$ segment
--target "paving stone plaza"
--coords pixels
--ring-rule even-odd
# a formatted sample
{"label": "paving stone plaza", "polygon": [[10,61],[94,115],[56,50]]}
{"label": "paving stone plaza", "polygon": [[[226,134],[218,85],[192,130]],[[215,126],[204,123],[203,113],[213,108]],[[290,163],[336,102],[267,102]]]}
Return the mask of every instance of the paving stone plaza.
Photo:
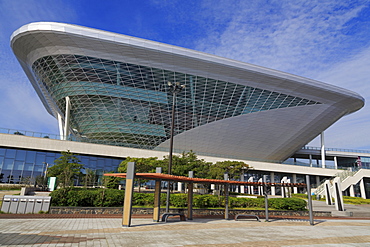
{"label": "paving stone plaza", "polygon": [[43,219],[0,219],[0,246],[370,246],[370,220],[353,220],[349,219],[323,220],[315,220],[315,225],[311,226],[307,220],[272,220],[268,222],[252,220],[243,220],[239,221],[214,219],[196,219],[192,221],[179,221],[174,219],[166,223],[155,223],[150,219],[133,218],[131,228],[121,228],[121,218],[69,218]]}

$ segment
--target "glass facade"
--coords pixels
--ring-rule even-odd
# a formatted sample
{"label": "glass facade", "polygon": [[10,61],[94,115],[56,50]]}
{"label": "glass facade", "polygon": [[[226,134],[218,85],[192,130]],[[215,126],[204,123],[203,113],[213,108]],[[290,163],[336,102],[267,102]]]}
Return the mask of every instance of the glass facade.
{"label": "glass facade", "polygon": [[358,168],[363,169],[370,169],[370,157],[359,157],[356,161],[356,163],[358,167]]}
{"label": "glass facade", "polygon": [[170,134],[172,95],[167,86],[168,81],[184,84],[186,88],[177,97],[175,123],[175,135],[199,126],[223,119],[245,114],[282,108],[319,104],[321,103],[285,94],[209,78],[162,69],[92,57],[66,54],[46,56],[35,61],[32,67],[35,76],[46,98],[51,98],[55,104],[51,106],[55,114],[59,112],[63,117],[65,110],[65,97],[69,96],[71,103],[71,126],[74,130],[74,137],[97,143],[139,148],[152,149],[168,139]]}
{"label": "glass facade", "polygon": [[[53,165],[55,160],[61,156],[60,152],[51,152],[31,150],[4,148],[0,147],[0,183],[20,183],[22,179],[27,177],[34,178],[40,175],[44,175],[46,164]],[[96,171],[96,175],[101,175],[105,172],[116,171],[123,158],[117,158],[82,155],[77,155],[84,167]]]}

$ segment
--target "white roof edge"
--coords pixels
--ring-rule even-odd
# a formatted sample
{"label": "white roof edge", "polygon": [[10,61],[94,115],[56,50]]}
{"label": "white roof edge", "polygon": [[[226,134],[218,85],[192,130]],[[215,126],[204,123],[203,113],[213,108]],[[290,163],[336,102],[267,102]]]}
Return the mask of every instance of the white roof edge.
{"label": "white roof edge", "polygon": [[15,39],[20,35],[27,32],[38,31],[49,31],[60,32],[104,40],[117,43],[127,44],[140,47],[147,49],[151,49],[174,54],[196,58],[204,61],[221,64],[225,66],[231,66],[239,69],[248,70],[259,73],[267,74],[271,76],[293,81],[313,87],[325,88],[325,89],[348,95],[358,99],[364,102],[365,100],[360,94],[340,87],[315,80],[268,68],[244,62],[218,56],[194,50],[154,41],[149,40],[116,33],[72,24],[53,22],[34,22],[24,25],[12,33],[10,40],[12,45]]}

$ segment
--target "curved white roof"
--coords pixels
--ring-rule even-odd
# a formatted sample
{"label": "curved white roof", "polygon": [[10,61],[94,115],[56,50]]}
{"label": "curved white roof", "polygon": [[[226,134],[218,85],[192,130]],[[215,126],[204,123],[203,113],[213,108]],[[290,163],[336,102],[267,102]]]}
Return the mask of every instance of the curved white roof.
{"label": "curved white roof", "polygon": [[[43,58],[50,57],[65,61],[68,54],[74,55],[77,60],[83,57],[100,59],[99,63],[115,62],[139,66],[176,74],[175,81],[185,76],[183,83],[187,84],[185,96],[193,102],[187,107],[193,107],[193,111],[188,111],[198,118],[205,118],[205,106],[200,107],[201,102],[208,101],[210,90],[205,88],[203,101],[196,101],[194,97],[201,97],[200,84],[211,80],[216,86],[225,84],[224,91],[230,91],[230,100],[224,98],[225,93],[217,89],[218,100],[230,102],[221,118],[219,113],[211,122],[209,115],[204,125],[199,122],[183,129],[175,137],[175,149],[184,150],[192,150],[199,153],[215,154],[225,156],[266,160],[282,161],[343,116],[358,110],[364,105],[364,99],[356,93],[332,85],[266,68],[174,46],[104,31],[63,23],[40,22],[26,25],[15,31],[11,38],[11,45],[18,59],[48,111],[54,115],[59,111],[63,116],[63,111],[50,89],[40,82],[40,76],[34,70]],[[295,105],[273,106],[276,101],[288,96],[294,98]],[[237,108],[246,104],[240,114],[228,114],[231,110],[230,106],[232,101],[238,101],[232,106]],[[170,142],[162,137],[162,142],[157,145],[157,149],[168,148]],[[260,94],[267,99],[261,104],[256,98],[253,106],[246,106]],[[150,96],[159,104],[162,90]],[[218,104],[217,98],[208,103],[212,109]],[[133,96],[134,92],[131,88],[130,102],[136,102]],[[247,99],[246,89],[254,90]],[[203,112],[195,114],[195,108]],[[190,82],[188,77],[197,78]],[[102,85],[95,84],[94,89]],[[141,89],[135,89],[138,95]],[[136,123],[135,128],[142,128]],[[162,116],[167,117],[162,110]]]}

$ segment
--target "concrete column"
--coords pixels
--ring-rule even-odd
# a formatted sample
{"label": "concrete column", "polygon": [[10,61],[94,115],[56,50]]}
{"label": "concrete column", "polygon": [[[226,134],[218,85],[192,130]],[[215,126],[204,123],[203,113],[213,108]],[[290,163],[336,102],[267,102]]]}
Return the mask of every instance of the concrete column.
{"label": "concrete column", "polygon": [[[291,191],[292,193],[291,188],[292,187],[285,187],[286,191],[286,197],[289,198],[291,197]],[[289,183],[287,184],[291,183],[291,180],[287,178],[286,183]]]}
{"label": "concrete column", "polygon": [[340,178],[339,177],[335,177],[333,183],[334,190],[334,194],[335,204],[336,210],[340,211],[344,211],[343,197],[342,194]]}
{"label": "concrete column", "polygon": [[[245,186],[244,185],[240,185],[239,188],[239,192],[241,193],[245,193]],[[240,181],[244,182],[244,173],[243,173],[240,178]]]}
{"label": "concrete column", "polygon": [[337,158],[338,157],[334,156],[334,165],[335,169],[338,169],[338,165]]}
{"label": "concrete column", "polygon": [[312,156],[310,153],[309,158],[309,166],[312,167],[313,165],[312,160]]}
{"label": "concrete column", "polygon": [[[249,194],[253,195],[254,193],[254,186],[248,186],[250,188],[248,188],[249,190]],[[253,182],[253,177],[251,176],[248,180],[248,182]]]}
{"label": "concrete column", "polygon": [[350,195],[351,197],[355,197],[354,185],[352,183],[349,188]]}
{"label": "concrete column", "polygon": [[62,117],[58,112],[57,115],[58,124],[60,140],[64,140],[64,133],[63,122]]}
{"label": "concrete column", "polygon": [[[287,197],[286,188],[287,187],[282,186],[281,189],[281,193],[283,198]],[[281,179],[281,183],[287,183],[287,179],[289,179],[285,176]]]}
{"label": "concrete column", "polygon": [[320,184],[320,176],[316,176],[316,189]]}
{"label": "concrete column", "polygon": [[182,182],[178,182],[178,192],[182,192],[183,191],[182,187],[183,189],[183,183]]}
{"label": "concrete column", "polygon": [[[270,172],[270,181],[271,183],[275,183],[275,176],[274,172]],[[275,186],[271,186],[271,195],[276,195]]]}
{"label": "concrete column", "polygon": [[70,98],[68,96],[65,98],[66,102],[65,118],[64,127],[64,140],[67,140],[69,135],[70,119],[70,111],[71,107]]}
{"label": "concrete column", "polygon": [[331,187],[330,180],[326,180],[324,184],[325,188],[324,186],[325,196],[327,206],[328,205],[332,205],[332,194],[330,188]]}
{"label": "concrete column", "polygon": [[[297,183],[297,175],[296,174],[292,174],[292,177],[293,183]],[[293,187],[293,193],[296,194],[298,193],[298,188],[297,187]]]}
{"label": "concrete column", "polygon": [[326,168],[325,159],[325,149],[324,136],[324,132],[322,132],[321,135],[321,156],[322,164],[322,168]]}
{"label": "concrete column", "polygon": [[[263,186],[258,186],[258,195],[261,195],[262,197],[263,193]],[[264,182],[263,181],[263,179],[261,178],[257,181],[260,183]]]}
{"label": "concrete column", "polygon": [[361,179],[360,184],[360,190],[361,196],[363,199],[367,199],[366,196],[365,184],[364,179]]}

